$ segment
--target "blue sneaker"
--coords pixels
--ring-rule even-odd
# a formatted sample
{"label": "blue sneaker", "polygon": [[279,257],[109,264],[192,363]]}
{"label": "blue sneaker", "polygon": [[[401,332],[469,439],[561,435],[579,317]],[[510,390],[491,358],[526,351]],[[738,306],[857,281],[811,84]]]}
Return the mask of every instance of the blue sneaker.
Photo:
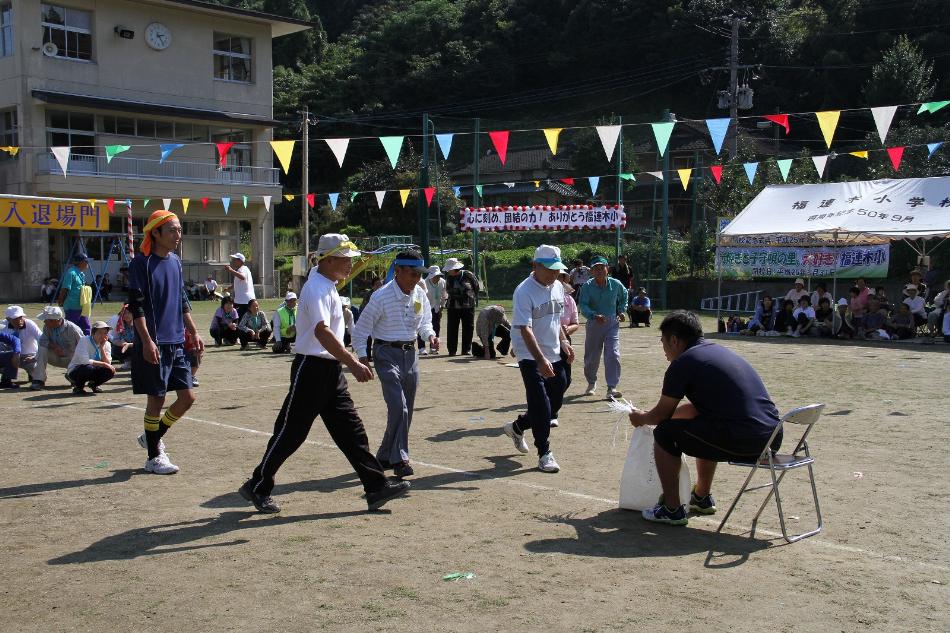
{"label": "blue sneaker", "polygon": [[709,494],[703,497],[700,497],[695,494],[695,486],[691,493],[689,505],[690,512],[691,511],[698,514],[707,515],[712,515],[716,513],[717,509],[714,498]]}
{"label": "blue sneaker", "polygon": [[652,508],[649,508],[642,511],[642,515],[644,519],[651,522],[662,523],[670,525],[684,526],[688,524],[687,510],[685,505],[681,505],[675,509],[671,509],[660,503],[659,503]]}

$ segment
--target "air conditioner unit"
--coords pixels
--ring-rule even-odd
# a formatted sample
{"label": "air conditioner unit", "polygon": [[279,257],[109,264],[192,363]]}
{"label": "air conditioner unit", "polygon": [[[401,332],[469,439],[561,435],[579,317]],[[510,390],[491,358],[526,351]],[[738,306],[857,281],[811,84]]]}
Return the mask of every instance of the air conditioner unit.
{"label": "air conditioner unit", "polygon": [[45,56],[50,57],[54,57],[58,55],[59,51],[58,47],[55,43],[51,42],[47,42],[43,44],[43,45],[41,50]]}

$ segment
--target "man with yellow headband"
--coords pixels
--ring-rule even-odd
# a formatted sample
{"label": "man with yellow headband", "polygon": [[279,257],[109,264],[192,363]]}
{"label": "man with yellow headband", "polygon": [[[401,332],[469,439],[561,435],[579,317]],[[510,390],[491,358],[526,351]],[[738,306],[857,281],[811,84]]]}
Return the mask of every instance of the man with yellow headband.
{"label": "man with yellow headband", "polygon": [[[172,425],[185,414],[195,401],[191,369],[184,348],[186,328],[195,341],[198,353],[203,351],[204,346],[191,315],[183,278],[181,261],[175,253],[182,238],[182,228],[177,215],[168,211],[160,210],[151,214],[144,228],[144,238],[140,248],[141,254],[133,258],[128,271],[129,309],[132,313],[135,332],[131,361],[133,393],[148,395],[144,421],[145,432],[138,437],[139,444],[149,452],[145,467],[146,472],[165,475],[177,473],[179,469],[166,454],[162,438]],[[178,399],[162,413],[167,391],[175,391]]]}

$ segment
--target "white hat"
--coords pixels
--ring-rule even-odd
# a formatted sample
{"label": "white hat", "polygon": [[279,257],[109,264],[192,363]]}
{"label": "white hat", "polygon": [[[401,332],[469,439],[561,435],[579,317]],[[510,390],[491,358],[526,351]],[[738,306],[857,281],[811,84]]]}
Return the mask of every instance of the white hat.
{"label": "white hat", "polygon": [[91,324],[90,329],[91,331],[95,331],[100,329],[104,329],[111,330],[111,327],[105,322],[100,320]]}
{"label": "white hat", "polygon": [[7,307],[5,313],[6,318],[10,319],[14,319],[25,316],[24,311],[22,307],[18,305],[12,305]]}
{"label": "white hat", "polygon": [[906,294],[911,291],[918,292],[919,292],[919,289],[916,284],[910,283],[909,283],[904,286],[903,290],[903,294],[907,295]]}
{"label": "white hat", "polygon": [[58,306],[49,305],[44,307],[43,311],[36,317],[39,320],[61,320],[64,318],[62,309]]}
{"label": "white hat", "polygon": [[360,257],[361,253],[355,244],[350,241],[347,235],[329,233],[320,236],[317,251],[317,256],[321,259],[328,256],[341,257]]}
{"label": "white hat", "polygon": [[240,260],[242,263],[245,262],[245,257],[242,253],[238,252],[236,253],[232,254],[231,253],[230,258]]}
{"label": "white hat", "polygon": [[535,251],[533,261],[542,265],[546,268],[553,270],[566,270],[567,266],[561,261],[561,252],[559,248],[555,246],[541,244]]}
{"label": "white hat", "polygon": [[805,285],[805,282],[803,278],[797,278],[794,283],[797,284]]}
{"label": "white hat", "polygon": [[298,298],[296,294],[293,292],[289,291],[285,294],[284,301],[288,301],[297,299]]}
{"label": "white hat", "polygon": [[840,298],[837,303],[838,306],[845,306],[849,305],[848,301],[844,298]]}
{"label": "white hat", "polygon": [[427,272],[429,277],[442,276],[443,274],[438,265],[433,265],[428,268]]}
{"label": "white hat", "polygon": [[464,265],[456,258],[450,258],[445,261],[443,268],[444,272],[450,272],[456,270],[460,270],[464,268]]}

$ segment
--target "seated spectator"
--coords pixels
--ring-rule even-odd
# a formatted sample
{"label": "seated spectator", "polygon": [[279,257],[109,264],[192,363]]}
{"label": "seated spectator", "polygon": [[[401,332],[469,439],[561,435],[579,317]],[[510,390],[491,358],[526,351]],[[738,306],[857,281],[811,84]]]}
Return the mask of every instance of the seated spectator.
{"label": "seated spectator", "polygon": [[47,366],[52,365],[56,367],[67,368],[72,358],[77,345],[84,335],[79,327],[75,323],[65,320],[62,309],[58,306],[46,306],[43,311],[36,318],[44,322],[32,378],[31,389],[40,390],[44,388],[47,377]]}
{"label": "seated spectator", "polygon": [[239,340],[239,334],[238,325],[239,319],[238,312],[234,306],[233,301],[228,295],[221,300],[221,305],[215,312],[213,316],[210,329],[210,333],[217,347],[221,346],[223,341],[228,345],[233,345]]}
{"label": "seated spectator", "polygon": [[651,302],[644,287],[640,287],[636,295],[631,297],[627,310],[631,320],[629,327],[639,327],[640,323],[644,323],[646,327],[650,327],[650,319],[652,312],[651,307]]}
{"label": "seated spectator", "polygon": [[926,302],[926,298],[928,295],[928,287],[923,281],[923,273],[919,269],[915,269],[910,272],[911,281],[910,283],[916,286],[918,291],[918,296]]}
{"label": "seated spectator", "polygon": [[201,295],[200,293],[199,286],[190,278],[185,285],[186,292],[188,299],[194,301],[199,300]]}
{"label": "seated spectator", "polygon": [[746,329],[747,325],[744,319],[738,315],[733,315],[728,318],[726,325],[726,333],[733,333],[737,334]]}
{"label": "seated spectator", "polygon": [[5,331],[20,340],[20,351],[18,361],[18,367],[27,373],[31,382],[34,368],[36,364],[39,345],[39,341],[42,335],[42,331],[36,323],[26,318],[23,308],[17,305],[12,305],[6,308],[6,319],[4,328],[0,328],[0,332]]}
{"label": "seated spectator", "polygon": [[775,329],[780,335],[786,335],[791,336],[797,325],[794,315],[795,303],[789,299],[783,299],[781,307],[776,316]]}
{"label": "seated spectator", "polygon": [[4,328],[0,333],[0,389],[18,389],[20,385],[15,382],[20,365],[21,345],[21,340],[8,329]]}
{"label": "seated spectator", "polygon": [[496,359],[496,349],[494,342],[495,335],[500,338],[497,351],[504,356],[508,354],[511,342],[510,337],[511,325],[507,318],[504,307],[499,305],[491,305],[481,310],[476,320],[475,329],[476,335],[480,343],[472,343],[472,355],[477,358]]}
{"label": "seated spectator", "polygon": [[841,297],[837,304],[837,310],[834,317],[833,326],[833,337],[844,339],[852,339],[856,331],[849,308],[849,301]]}
{"label": "seated spectator", "polygon": [[799,299],[798,306],[793,311],[793,317],[796,323],[795,328],[792,333],[792,337],[799,337],[804,334],[817,334],[813,330],[816,320],[816,315],[815,311],[811,306],[811,301],[809,295],[804,295]]}
{"label": "seated spectator", "polygon": [[864,337],[868,339],[877,340],[887,340],[890,338],[886,331],[887,314],[880,308],[880,303],[875,295],[871,295],[869,298],[868,312],[865,317],[864,322]]}
{"label": "seated spectator", "polygon": [[941,329],[941,325],[943,321],[943,317],[950,305],[950,280],[945,282],[943,290],[936,294],[934,298],[934,309],[928,313],[928,324],[930,336],[936,336]]}
{"label": "seated spectator", "polygon": [[218,285],[212,275],[208,275],[203,285],[199,290],[203,299],[208,300],[215,298]]}
{"label": "seated spectator", "polygon": [[778,311],[771,295],[765,294],[756,307],[754,315],[748,324],[748,328],[741,333],[752,335],[757,334],[762,335],[766,335],[766,333],[775,331],[775,322]]}
{"label": "seated spectator", "polygon": [[783,299],[792,301],[793,306],[797,305],[800,298],[809,294],[807,290],[805,290],[805,283],[803,278],[797,278],[792,289],[788,291]]}
{"label": "seated spectator", "polygon": [[902,339],[909,339],[915,337],[916,329],[910,307],[906,302],[899,304],[897,313],[891,316],[887,323],[887,330],[892,338]]}
{"label": "seated spectator", "polygon": [[241,319],[238,325],[239,335],[242,350],[247,349],[251,341],[255,342],[261,349],[265,348],[270,338],[271,332],[270,325],[266,316],[260,309],[257,299],[250,299],[248,305],[248,310]]}
{"label": "seated spectator", "polygon": [[919,284],[910,283],[905,286],[904,290],[905,298],[902,303],[909,307],[916,328],[927,323],[928,319],[926,311],[924,298],[919,293]]}
{"label": "seated spectator", "polygon": [[110,328],[109,336],[111,344],[111,357],[113,363],[122,363],[119,369],[129,369],[131,365],[131,357],[135,336],[135,330],[132,312],[128,309],[128,304],[124,304],[118,313],[109,319],[108,324]]}
{"label": "seated spectator", "polygon": [[113,286],[108,273],[107,273],[102,276],[102,282],[100,294],[102,298],[106,301],[111,301],[111,293],[113,289]]}
{"label": "seated spectator", "polygon": [[866,315],[868,308],[868,302],[869,298],[873,293],[869,287],[867,286],[865,278],[861,277],[856,279],[855,285],[858,289],[858,299],[861,303],[863,309]]}
{"label": "seated spectator", "polygon": [[943,324],[942,331],[944,338],[944,343],[950,343],[950,309],[945,308],[943,312]]}
{"label": "seated spectator", "polygon": [[43,303],[50,303],[56,295],[56,291],[58,286],[58,281],[53,278],[46,278],[40,290],[42,304]]}
{"label": "seated spectator", "polygon": [[876,286],[874,295],[878,300],[881,308],[888,314],[892,311],[892,306],[887,296],[885,286]]}
{"label": "seated spectator", "polygon": [[273,350],[276,353],[289,353],[291,350],[291,344],[295,342],[296,330],[297,295],[293,292],[288,291],[285,296],[283,304],[275,311],[272,322],[273,324],[273,337],[274,341]]}
{"label": "seated spectator", "polygon": [[[861,297],[861,289],[856,286],[849,289],[849,308],[851,315],[852,322],[856,332],[861,332],[864,328],[864,320],[867,310],[867,304]],[[859,335],[864,336],[863,333]]]}
{"label": "seated spectator", "polygon": [[825,282],[818,282],[816,285],[816,290],[812,292],[810,296],[811,302],[811,306],[817,310],[818,307],[822,298],[827,297],[829,301],[829,306],[833,299],[828,291]]}
{"label": "seated spectator", "polygon": [[83,337],[76,346],[73,357],[68,366],[66,377],[73,386],[73,394],[85,394],[85,387],[87,382],[94,394],[102,391],[100,386],[114,377],[115,369],[111,362],[111,354],[109,340],[109,325],[102,321],[96,321],[91,326],[91,334]]}
{"label": "seated spectator", "polygon": [[833,332],[835,312],[831,307],[830,296],[826,295],[821,298],[815,311],[815,327],[814,325],[815,334],[821,337],[831,337]]}

